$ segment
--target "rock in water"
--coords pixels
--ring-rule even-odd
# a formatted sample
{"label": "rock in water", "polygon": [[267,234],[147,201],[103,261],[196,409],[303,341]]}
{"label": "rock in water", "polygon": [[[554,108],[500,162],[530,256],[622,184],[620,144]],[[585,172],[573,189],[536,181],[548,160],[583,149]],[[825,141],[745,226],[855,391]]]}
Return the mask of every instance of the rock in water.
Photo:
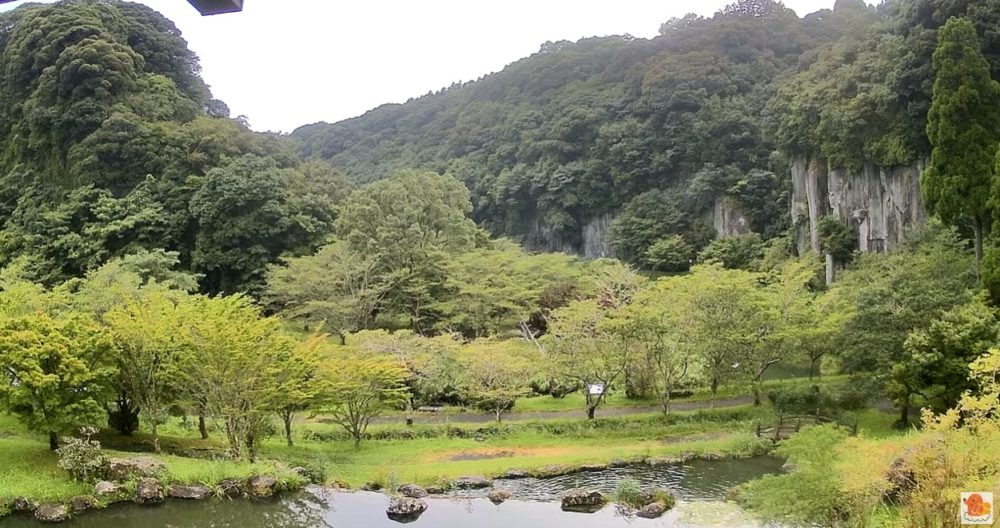
{"label": "rock in water", "polygon": [[30,513],[35,511],[39,506],[37,502],[24,497],[19,497],[14,499],[12,503],[12,510],[15,512]]}
{"label": "rock in water", "polygon": [[394,497],[386,511],[387,517],[392,520],[402,523],[407,523],[415,521],[426,510],[428,506],[426,502],[420,499],[405,497]]}
{"label": "rock in water", "polygon": [[199,485],[170,485],[167,490],[167,497],[174,498],[192,500],[203,500],[211,497],[212,493],[207,487]]}
{"label": "rock in water", "polygon": [[641,518],[652,519],[658,518],[664,514],[668,509],[665,503],[661,501],[650,503],[636,511],[636,516]]}
{"label": "rock in water", "polygon": [[141,504],[149,504],[162,502],[164,498],[163,488],[155,478],[146,477],[139,480],[137,484],[136,491],[135,502]]}
{"label": "rock in water", "polygon": [[88,496],[76,496],[71,499],[71,504],[73,513],[79,513],[97,508],[98,503],[94,497]]}
{"label": "rock in water", "polygon": [[606,500],[602,493],[595,490],[575,489],[566,492],[562,497],[561,506],[564,511],[591,513],[598,511],[605,505]]}
{"label": "rock in water", "polygon": [[34,517],[41,522],[63,522],[69,518],[69,510],[66,505],[53,503],[46,503],[38,506],[34,511]]}
{"label": "rock in water", "polygon": [[453,487],[459,489],[478,489],[487,488],[492,486],[492,481],[482,476],[464,476],[456,479],[452,484]]}
{"label": "rock in water", "polygon": [[404,484],[396,490],[405,497],[414,498],[423,498],[428,496],[429,492],[420,486],[413,484]]}
{"label": "rock in water", "polygon": [[274,493],[277,481],[273,476],[254,476],[249,481],[249,492],[252,497],[261,498],[271,497]]}
{"label": "rock in water", "polygon": [[495,504],[500,504],[511,498],[512,495],[510,491],[505,490],[501,489],[494,489],[490,491],[488,496],[489,500]]}
{"label": "rock in water", "polygon": [[218,488],[221,494],[230,498],[235,498],[242,497],[245,492],[245,487],[242,481],[235,479],[224,479],[219,482]]}

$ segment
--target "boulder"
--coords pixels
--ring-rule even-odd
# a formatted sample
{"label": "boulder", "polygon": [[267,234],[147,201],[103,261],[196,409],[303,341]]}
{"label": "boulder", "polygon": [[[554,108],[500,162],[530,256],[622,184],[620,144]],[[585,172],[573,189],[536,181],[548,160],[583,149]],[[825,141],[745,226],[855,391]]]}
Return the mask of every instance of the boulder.
{"label": "boulder", "polygon": [[609,468],[622,468],[627,467],[630,465],[628,461],[623,459],[614,459],[608,463]]}
{"label": "boulder", "polygon": [[567,511],[591,513],[599,510],[605,505],[606,500],[602,493],[596,490],[574,489],[563,494],[561,502],[561,506],[562,510]]}
{"label": "boulder", "polygon": [[248,492],[253,497],[260,498],[264,498],[273,496],[277,483],[277,479],[271,476],[254,476],[248,481],[249,487]]}
{"label": "boulder", "polygon": [[84,496],[77,496],[72,498],[70,503],[74,514],[98,508],[98,501],[93,496],[82,495]]}
{"label": "boulder", "polygon": [[11,508],[14,512],[30,513],[35,511],[38,507],[38,503],[30,499],[23,497],[17,497],[12,501]]}
{"label": "boulder", "polygon": [[646,464],[653,467],[659,467],[663,466],[674,465],[682,463],[682,460],[676,457],[663,456],[661,457],[652,457],[646,460]]}
{"label": "boulder", "polygon": [[426,502],[420,499],[405,497],[393,497],[386,511],[388,518],[395,521],[403,523],[413,522],[426,510],[428,506]]}
{"label": "boulder", "polygon": [[66,521],[70,515],[69,509],[65,504],[49,503],[45,503],[38,506],[34,511],[34,516],[38,521],[45,522],[52,522],[54,523]]}
{"label": "boulder", "polygon": [[201,485],[170,485],[167,489],[167,496],[173,498],[191,500],[203,500],[211,497],[212,493],[210,489]]}
{"label": "boulder", "polygon": [[530,473],[522,469],[509,469],[504,472],[501,478],[506,479],[522,479],[530,477]]}
{"label": "boulder", "polygon": [[664,514],[668,509],[665,503],[659,501],[650,503],[636,511],[635,515],[640,518],[653,519],[658,518]]}
{"label": "boulder", "polygon": [[421,487],[415,484],[404,484],[396,490],[405,497],[414,498],[423,498],[429,495],[428,491]]}
{"label": "boulder", "polygon": [[494,489],[489,492],[488,496],[489,500],[495,504],[500,504],[511,498],[512,494],[510,491],[502,489]]}
{"label": "boulder", "polygon": [[608,464],[597,464],[587,464],[581,465],[578,469],[582,472],[595,472],[604,471],[610,468]]}
{"label": "boulder", "polygon": [[110,480],[118,482],[123,482],[129,480],[134,477],[155,477],[161,474],[165,471],[166,467],[164,463],[156,459],[149,457],[137,457],[133,458],[112,458],[107,461],[107,475]]}
{"label": "boulder", "polygon": [[164,498],[163,488],[156,479],[149,477],[143,477],[138,482],[136,488],[135,502],[141,504],[150,504],[162,502]]}
{"label": "boulder", "polygon": [[565,465],[555,464],[557,465],[549,465],[541,467],[533,471],[533,475],[537,478],[549,478],[561,476],[576,472],[576,468]]}
{"label": "boulder", "polygon": [[443,486],[429,486],[425,489],[429,495],[439,495],[443,494],[448,490]]}
{"label": "boulder", "polygon": [[119,486],[113,482],[107,481],[101,481],[96,484],[94,492],[97,497],[103,497],[115,495],[119,493]]}
{"label": "boulder", "polygon": [[223,479],[218,484],[220,494],[226,497],[233,498],[242,497],[246,492],[246,487],[242,481],[237,479]]}
{"label": "boulder", "polygon": [[478,489],[487,488],[492,486],[492,481],[482,476],[463,476],[456,479],[452,482],[452,487],[459,489]]}

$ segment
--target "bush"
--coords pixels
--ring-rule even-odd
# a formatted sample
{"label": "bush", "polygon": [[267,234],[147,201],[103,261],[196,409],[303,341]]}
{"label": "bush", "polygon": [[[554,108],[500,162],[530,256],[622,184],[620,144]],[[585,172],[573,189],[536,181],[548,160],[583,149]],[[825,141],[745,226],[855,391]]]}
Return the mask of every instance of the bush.
{"label": "bush", "polygon": [[876,382],[859,378],[831,385],[790,385],[774,389],[768,392],[768,400],[780,414],[813,414],[818,412],[823,415],[837,416],[842,412],[865,408],[877,394],[879,388]]}
{"label": "bush", "polygon": [[124,436],[130,436],[139,428],[139,416],[140,410],[131,403],[124,395],[120,395],[117,401],[114,409],[108,408],[108,426],[117,431]]}
{"label": "bush", "polygon": [[625,478],[618,482],[615,495],[617,502],[637,508],[645,506],[643,502],[645,497],[643,493],[639,482],[633,478]]}
{"label": "bush", "polygon": [[92,435],[96,434],[97,430],[92,428],[82,428],[80,432],[83,438],[70,438],[64,439],[64,445],[57,452],[59,457],[58,466],[67,472],[75,480],[82,482],[95,482],[103,477],[107,462],[106,458],[101,450],[100,442],[91,439]]}

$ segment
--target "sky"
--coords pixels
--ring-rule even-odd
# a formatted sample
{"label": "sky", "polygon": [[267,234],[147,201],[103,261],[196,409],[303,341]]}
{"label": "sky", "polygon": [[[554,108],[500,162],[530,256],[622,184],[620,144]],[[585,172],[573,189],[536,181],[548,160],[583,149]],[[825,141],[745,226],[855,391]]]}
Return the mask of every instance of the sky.
{"label": "sky", "polygon": [[[244,12],[203,17],[184,0],[139,0],[172,19],[201,60],[202,74],[215,96],[228,104],[234,116],[244,115],[254,130],[290,132],[299,126],[320,121],[334,122],[361,114],[384,103],[400,103],[458,82],[478,79],[536,51],[543,42],[627,33],[640,38],[655,37],[662,22],[691,13],[709,16],[734,0],[507,0],[503,1],[433,0],[245,0]],[[835,0],[784,0],[800,16],[833,6]],[[0,11],[11,9],[24,2],[3,5]]]}

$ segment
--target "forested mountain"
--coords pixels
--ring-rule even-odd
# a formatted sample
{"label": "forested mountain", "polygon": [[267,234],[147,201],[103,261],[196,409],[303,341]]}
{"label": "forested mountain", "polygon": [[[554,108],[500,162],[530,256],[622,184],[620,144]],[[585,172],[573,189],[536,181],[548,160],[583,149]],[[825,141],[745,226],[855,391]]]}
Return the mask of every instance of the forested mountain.
{"label": "forested mountain", "polygon": [[201,287],[208,292],[255,290],[261,284],[264,267],[283,253],[311,250],[332,226],[335,202],[346,192],[346,183],[324,163],[304,163],[288,139],[250,132],[239,120],[229,119],[226,105],[211,98],[195,56],[170,20],[140,4],[91,0],[28,5],[0,15],[0,263],[25,278],[51,284],[84,274],[110,259],[140,250],[163,248],[177,253],[184,267],[201,275]]}
{"label": "forested mountain", "polygon": [[[1000,70],[1000,1],[888,0],[875,9],[858,0],[838,0],[834,8],[800,17],[774,0],[741,0],[708,19],[691,15],[663,23],[658,37],[648,40],[622,36],[545,43],[537,53],[480,80],[451,87],[398,105],[384,105],[362,116],[334,124],[313,124],[294,131],[305,156],[321,156],[360,183],[382,178],[399,169],[418,167],[453,173],[471,188],[475,219],[496,234],[515,236],[532,248],[569,250],[595,256],[610,251],[641,264],[649,247],[676,234],[692,259],[717,231],[731,236],[751,230],[769,239],[811,222],[815,246],[819,244],[819,216],[831,211],[858,230],[863,249],[879,249],[894,242],[923,215],[919,189],[909,185],[930,151],[925,131],[933,78],[931,59],[940,26],[951,16],[966,16],[975,23],[995,76]],[[879,168],[916,167],[893,175],[902,191],[865,190],[837,205],[825,198],[808,205],[805,190],[799,188],[802,220],[789,216],[790,171],[798,159],[805,167],[815,163],[851,174],[870,164],[877,180]],[[824,173],[816,193],[825,194],[828,185]],[[878,215],[867,228],[859,214]]]}

